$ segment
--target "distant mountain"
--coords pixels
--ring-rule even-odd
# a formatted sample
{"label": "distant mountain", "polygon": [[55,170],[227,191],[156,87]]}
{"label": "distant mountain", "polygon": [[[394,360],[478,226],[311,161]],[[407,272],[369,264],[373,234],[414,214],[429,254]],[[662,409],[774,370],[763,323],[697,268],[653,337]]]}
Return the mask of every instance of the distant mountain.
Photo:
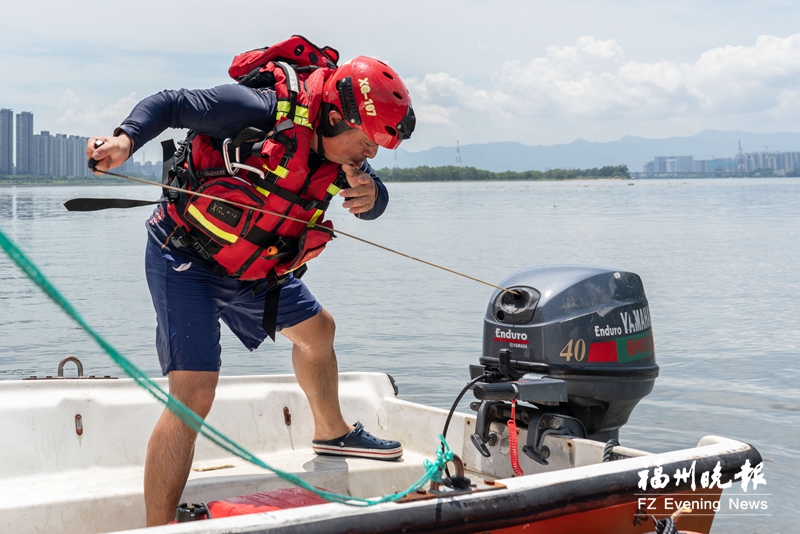
{"label": "distant mountain", "polygon": [[[625,164],[634,172],[641,172],[643,165],[657,156],[671,156],[692,155],[696,159],[710,159],[714,157],[735,157],[740,140],[744,152],[760,152],[766,148],[770,151],[800,151],[800,133],[786,132],[763,134],[738,131],[720,131],[708,130],[690,137],[676,137],[657,139],[627,136],[617,141],[598,143],[580,139],[568,144],[531,146],[515,142],[496,142],[481,144],[464,145],[460,147],[462,165],[498,172],[507,171],[545,170],[553,168],[569,168],[580,169]],[[454,165],[456,158],[456,147],[437,147],[417,152],[409,152],[399,148],[397,156],[397,166],[404,167]],[[392,151],[382,150],[372,162],[374,168],[392,167],[396,164]]]}

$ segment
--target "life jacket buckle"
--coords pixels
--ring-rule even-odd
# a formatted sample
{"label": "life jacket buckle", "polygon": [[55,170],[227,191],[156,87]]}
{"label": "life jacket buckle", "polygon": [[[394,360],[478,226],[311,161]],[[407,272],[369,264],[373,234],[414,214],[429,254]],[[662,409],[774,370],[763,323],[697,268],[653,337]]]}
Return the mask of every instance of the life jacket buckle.
{"label": "life jacket buckle", "polygon": [[188,244],[184,239],[182,235],[173,235],[170,240],[173,245],[178,248],[182,248],[188,246]]}

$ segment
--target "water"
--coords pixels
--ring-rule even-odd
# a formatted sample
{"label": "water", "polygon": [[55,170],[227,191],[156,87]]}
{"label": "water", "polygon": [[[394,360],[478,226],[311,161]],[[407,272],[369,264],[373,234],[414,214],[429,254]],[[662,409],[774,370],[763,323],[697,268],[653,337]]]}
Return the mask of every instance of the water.
{"label": "water", "polygon": [[[794,533],[800,517],[796,507],[800,469],[796,444],[800,442],[799,291],[800,179],[733,179],[717,180],[531,182],[527,183],[390,184],[391,202],[386,215],[375,221],[359,221],[334,205],[330,212],[339,229],[495,283],[525,266],[549,263],[589,263],[633,271],[642,277],[650,304],[660,374],[653,393],[641,402],[620,434],[623,444],[657,452],[693,446],[703,435],[724,435],[754,444],[765,458],[765,470],[768,517],[721,513],[715,522],[715,533]],[[468,379],[467,366],[480,356],[483,313],[493,289],[341,237],[312,266],[304,279],[337,320],[337,351],[341,371],[382,371],[394,375],[404,399],[447,408]],[[154,349],[155,319],[143,275],[144,222],[150,208],[69,214],[60,204],[77,196],[155,198],[159,190],[150,187],[0,188],[0,227],[21,246],[94,327],[152,377],[160,374]],[[121,374],[104,354],[4,257],[0,256],[0,335],[3,346],[0,379],[14,380],[34,374],[55,374],[56,363],[69,353],[81,357],[88,374]],[[223,328],[223,374],[289,373],[291,369],[289,344],[282,339],[249,353]]]}

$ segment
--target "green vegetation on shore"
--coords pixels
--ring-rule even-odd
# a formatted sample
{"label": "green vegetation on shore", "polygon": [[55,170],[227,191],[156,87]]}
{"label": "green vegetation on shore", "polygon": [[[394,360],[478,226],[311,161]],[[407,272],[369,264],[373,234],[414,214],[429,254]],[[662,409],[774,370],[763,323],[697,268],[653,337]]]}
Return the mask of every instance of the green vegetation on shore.
{"label": "green vegetation on shore", "polygon": [[[429,182],[452,181],[512,181],[592,179],[628,179],[632,177],[626,165],[586,169],[554,169],[546,171],[500,172],[493,172],[472,167],[447,166],[437,167],[422,166],[411,168],[381,168],[375,172],[386,182]],[[0,187],[9,186],[30,186],[134,185],[128,180],[106,176],[59,176],[14,175],[0,177]],[[657,176],[633,173],[634,178],[714,178],[779,177],[772,169],[760,169],[750,172],[717,174],[705,173],[662,174]],[[786,172],[785,177],[800,177],[800,168]],[[156,183],[160,183],[157,179],[151,176],[147,178]]]}
{"label": "green vegetation on shore", "polygon": [[[135,183],[128,180],[107,176],[63,176],[41,175],[13,175],[9,176],[0,176],[0,187],[9,186],[74,186],[113,185],[132,185]],[[152,176],[148,178],[156,184],[156,180]]]}
{"label": "green vegetation on shore", "polygon": [[[376,171],[384,182],[428,182],[451,181],[516,181],[590,179],[605,178],[626,179],[631,176],[626,165],[578,170],[553,169],[547,171],[493,172],[472,167],[446,166],[439,167],[383,168]],[[106,176],[77,176],[73,177],[57,176],[17,175],[13,176],[0,176],[0,186],[11,186],[102,185],[120,185],[133,183],[123,179]]]}
{"label": "green vegetation on shore", "polygon": [[383,181],[388,182],[480,181],[505,181],[558,180],[612,178],[625,179],[629,178],[630,174],[626,165],[606,166],[599,168],[576,170],[553,169],[546,171],[530,171],[516,172],[512,171],[498,172],[493,172],[472,167],[449,166],[435,167],[422,166],[411,168],[383,168],[376,171]]}

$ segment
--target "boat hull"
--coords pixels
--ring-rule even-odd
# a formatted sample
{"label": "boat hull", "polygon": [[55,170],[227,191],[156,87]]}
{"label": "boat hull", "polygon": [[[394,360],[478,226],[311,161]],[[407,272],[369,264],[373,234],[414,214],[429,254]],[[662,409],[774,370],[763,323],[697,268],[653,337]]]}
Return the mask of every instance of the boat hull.
{"label": "boat hull", "polygon": [[[264,533],[347,533],[586,532],[640,533],[653,531],[653,522],[638,511],[644,499],[652,498],[663,507],[646,513],[660,519],[671,513],[665,499],[690,500],[690,482],[658,489],[639,487],[642,471],[653,474],[658,466],[670,476],[678,470],[692,470],[699,475],[718,466],[723,480],[730,480],[748,460],[753,467],[762,461],[757,450],[745,443],[718,437],[704,437],[696,447],[657,454],[617,446],[613,452],[624,459],[602,463],[604,444],[584,439],[548,435],[544,442],[552,453],[545,467],[522,455],[520,459],[525,476],[515,477],[509,462],[507,428],[503,425],[493,429],[500,437],[489,458],[482,457],[469,440],[476,424],[473,415],[455,413],[447,437],[452,450],[463,460],[467,475],[479,487],[472,491],[417,494],[403,501],[362,508],[333,503],[147,529],[140,532]],[[0,384],[0,418],[7,428],[0,440],[0,532],[81,534],[124,531],[144,527],[143,468],[148,435],[163,408],[131,380],[44,380]],[[316,456],[311,449],[312,417],[303,393],[292,376],[221,377],[209,422],[270,464],[299,476],[314,486],[360,497],[372,497],[404,490],[423,474],[423,461],[434,456],[447,411],[399,400],[388,376],[375,373],[344,373],[340,379],[340,397],[346,418],[361,421],[373,433],[402,441],[405,456],[398,462],[378,462],[364,459]],[[285,481],[203,441],[198,441],[193,469],[181,500],[195,504],[288,487]],[[681,518],[679,529],[709,532],[714,515],[706,512]],[[525,442],[526,430],[520,429],[520,442]]]}
{"label": "boat hull", "polygon": [[[684,501],[690,501],[697,498],[692,491],[654,497],[655,501],[647,501],[647,506],[652,508],[646,511],[641,510],[641,503],[637,500],[617,505],[582,511],[573,511],[571,506],[564,507],[561,515],[547,519],[529,521],[521,525],[490,530],[491,534],[573,534],[587,532],[594,534],[644,534],[654,532],[654,519],[663,519],[676,511],[668,499]],[[714,516],[714,509],[700,514],[681,515],[678,524],[680,531],[706,534],[710,532]],[[722,491],[717,491],[715,495],[704,495],[704,502],[712,503],[719,500]]]}

